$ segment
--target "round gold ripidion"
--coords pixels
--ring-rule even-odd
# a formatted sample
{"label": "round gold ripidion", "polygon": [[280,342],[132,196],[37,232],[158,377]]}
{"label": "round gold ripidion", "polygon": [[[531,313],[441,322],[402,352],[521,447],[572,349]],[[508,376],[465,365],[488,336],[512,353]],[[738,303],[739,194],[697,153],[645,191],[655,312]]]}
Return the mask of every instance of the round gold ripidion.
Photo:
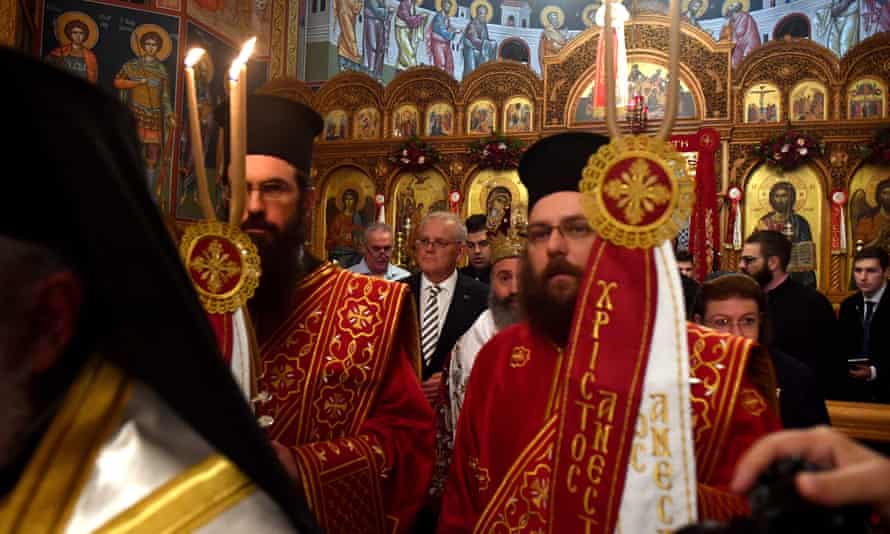
{"label": "round gold ripidion", "polygon": [[203,221],[195,224],[187,228],[180,243],[180,253],[202,304],[209,313],[230,313],[243,305],[252,297],[259,282],[261,272],[259,256],[255,245],[245,233],[238,228],[216,221]]}
{"label": "round gold ripidion", "polygon": [[603,238],[617,245],[629,248],[650,248],[675,237],[680,228],[688,222],[694,200],[694,184],[688,173],[686,161],[669,142],[659,142],[647,135],[618,137],[592,155],[583,171],[579,189],[583,193],[582,204],[585,214],[594,230]]}

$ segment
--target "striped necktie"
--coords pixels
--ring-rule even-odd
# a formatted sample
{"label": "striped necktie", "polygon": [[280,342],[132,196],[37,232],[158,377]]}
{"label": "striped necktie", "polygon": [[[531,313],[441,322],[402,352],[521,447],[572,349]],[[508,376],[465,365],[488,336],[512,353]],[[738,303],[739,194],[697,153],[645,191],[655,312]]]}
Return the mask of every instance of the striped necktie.
{"label": "striped necktie", "polygon": [[438,295],[442,288],[437,285],[433,285],[428,288],[428,296],[425,311],[421,323],[421,347],[424,364],[428,366],[435,350],[439,335],[439,318]]}

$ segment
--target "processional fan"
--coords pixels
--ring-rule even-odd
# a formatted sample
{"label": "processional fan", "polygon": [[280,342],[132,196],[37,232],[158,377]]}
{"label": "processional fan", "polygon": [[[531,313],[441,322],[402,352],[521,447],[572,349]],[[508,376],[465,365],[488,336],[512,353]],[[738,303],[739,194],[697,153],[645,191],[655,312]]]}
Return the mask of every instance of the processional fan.
{"label": "processional fan", "polygon": [[[219,343],[222,354],[242,392],[252,405],[267,400],[268,394],[257,393],[255,381],[258,352],[252,325],[245,306],[256,290],[261,273],[260,260],[256,246],[240,227],[247,192],[245,176],[247,135],[247,94],[246,65],[256,43],[255,37],[247,41],[230,67],[228,79],[229,94],[230,162],[228,173],[230,194],[228,221],[218,221],[210,196],[198,112],[194,68],[206,52],[200,48],[192,48],[187,54],[185,61],[191,151],[198,188],[198,198],[203,220],[188,227],[180,242],[180,254]],[[267,427],[273,422],[260,418],[260,426]]]}

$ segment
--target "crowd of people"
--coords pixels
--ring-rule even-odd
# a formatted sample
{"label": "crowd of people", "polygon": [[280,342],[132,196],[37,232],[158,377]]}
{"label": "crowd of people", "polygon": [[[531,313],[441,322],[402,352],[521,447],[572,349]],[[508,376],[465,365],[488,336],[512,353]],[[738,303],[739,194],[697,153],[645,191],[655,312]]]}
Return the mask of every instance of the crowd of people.
{"label": "crowd of people", "polygon": [[[1,89],[15,105],[10,118],[27,130],[4,145],[8,160],[30,165],[31,177],[10,180],[0,226],[0,365],[6,394],[0,429],[0,532],[124,530],[227,532],[399,532],[584,531],[594,524],[630,532],[706,519],[725,520],[748,511],[743,495],[772,459],[795,454],[832,469],[797,477],[800,495],[820,504],[866,503],[890,520],[890,461],[829,429],[825,397],[890,403],[886,382],[890,308],[883,303],[890,264],[885,250],[865,247],[854,258],[853,279],[858,289],[835,313],[826,297],[788,277],[791,244],[781,232],[759,230],[745,240],[737,273],[718,273],[700,283],[691,279],[691,256],[666,244],[655,253],[624,250],[599,238],[585,216],[578,182],[589,157],[611,140],[593,133],[563,133],[540,140],[524,153],[518,172],[529,193],[528,225],[488,227],[482,214],[463,220],[451,212],[432,212],[422,220],[413,244],[417,273],[392,265],[393,229],[381,223],[364,230],[364,259],[350,270],[313,258],[306,248],[312,141],[324,128],[317,112],[281,96],[251,95],[247,103],[246,201],[240,227],[258,248],[264,274],[246,310],[256,351],[248,372],[254,397],[245,402],[171,239],[144,183],[137,133],[128,111],[98,88],[5,49],[0,60],[15,76]],[[24,199],[41,199],[39,216]],[[670,296],[682,291],[686,306]]]}

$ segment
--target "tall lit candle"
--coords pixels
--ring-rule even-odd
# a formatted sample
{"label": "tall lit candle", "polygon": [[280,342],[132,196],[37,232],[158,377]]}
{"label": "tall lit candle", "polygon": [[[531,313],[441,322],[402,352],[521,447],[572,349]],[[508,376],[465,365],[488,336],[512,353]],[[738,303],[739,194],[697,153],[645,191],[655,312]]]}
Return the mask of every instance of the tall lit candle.
{"label": "tall lit candle", "polygon": [[201,48],[193,48],[188,51],[185,61],[187,99],[189,108],[189,127],[191,148],[198,188],[199,205],[205,218],[209,220],[215,220],[215,215],[210,197],[205,165],[205,157],[201,134],[196,89],[194,67],[205,54],[205,50]]}
{"label": "tall lit candle", "polygon": [[238,56],[233,62],[229,71],[229,90],[230,112],[229,128],[230,134],[230,156],[229,178],[232,194],[229,218],[229,223],[233,225],[239,224],[243,214],[246,194],[246,185],[245,176],[247,135],[246,106],[246,63],[253,52],[256,41],[255,37],[248,40],[242,48]]}

